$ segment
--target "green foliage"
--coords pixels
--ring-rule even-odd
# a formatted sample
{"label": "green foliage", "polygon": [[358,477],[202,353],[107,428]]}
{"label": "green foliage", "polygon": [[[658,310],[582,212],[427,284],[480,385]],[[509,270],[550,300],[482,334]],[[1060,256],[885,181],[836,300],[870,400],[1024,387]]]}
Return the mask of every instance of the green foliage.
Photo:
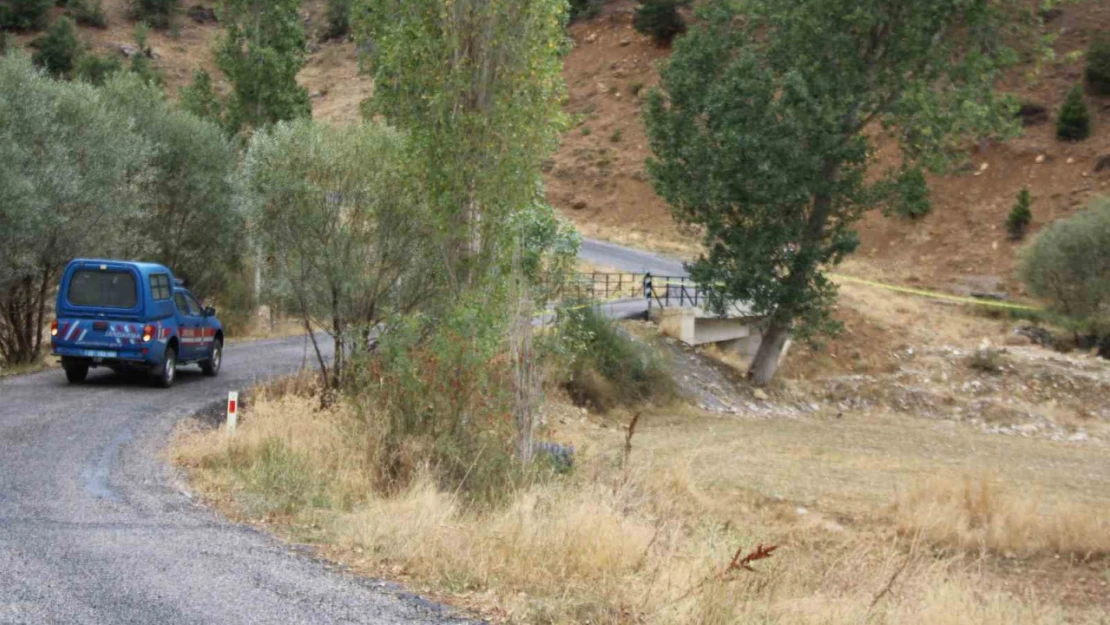
{"label": "green foliage", "polygon": [[144,83],[161,86],[163,82],[162,74],[153,65],[151,61],[153,54],[148,42],[149,26],[144,22],[138,22],[135,27],[134,36],[138,50],[131,58],[130,71],[139,77]]}
{"label": "green foliage", "polygon": [[1048,301],[1052,311],[1071,320],[1075,326],[1096,329],[1110,322],[1110,200],[1098,199],[1088,209],[1070,218],[1056,221],[1041,230],[1030,245],[1020,254],[1018,272],[1031,294]]}
{"label": "green foliage", "polygon": [[1095,93],[1102,95],[1110,95],[1110,34],[1100,32],[1092,41],[1086,55],[1086,69],[1085,74],[1087,82]]}
{"label": "green foliage", "polygon": [[113,76],[104,87],[103,98],[132,121],[134,131],[153,149],[147,162],[148,174],[142,187],[144,204],[142,215],[132,223],[135,254],[171,267],[176,275],[185,279],[198,297],[207,298],[223,292],[240,263],[245,235],[245,220],[236,205],[238,154],[218,127],[177,108],[167,101],[160,87],[145,82],[137,75],[124,73]]}
{"label": "green foliage", "polygon": [[179,11],[180,0],[131,0],[130,11],[132,19],[148,23],[157,28],[164,29],[170,26],[174,17]]}
{"label": "green foliage", "polygon": [[47,294],[67,261],[75,257],[115,256],[125,251],[127,229],[141,213],[141,198],[135,183],[142,180],[150,148],[143,139],[130,131],[130,122],[91,85],[56,81],[35,70],[23,54],[13,54],[0,59],[0,320],[0,356],[10,363],[33,363],[40,355]]}
{"label": "green foliage", "polygon": [[345,37],[350,32],[351,24],[351,15],[353,0],[328,0],[327,15],[327,29],[325,33],[325,39]]}
{"label": "green foliage", "polygon": [[[859,244],[853,226],[867,209],[906,203],[921,208],[920,167],[940,170],[959,157],[962,137],[1016,133],[1011,100],[996,95],[993,84],[1001,69],[1017,59],[1007,41],[1028,39],[1011,36],[1026,8],[1020,0],[920,0],[910,3],[877,0],[748,0],[741,19],[730,0],[710,0],[700,7],[698,25],[676,42],[674,52],[662,71],[661,91],[653,92],[646,109],[646,125],[654,157],[647,166],[656,188],[682,221],[704,227],[706,254],[692,265],[691,272],[699,284],[716,285],[710,298],[717,311],[740,299],[767,320],[764,345],[752,363],[752,377],[759,385],[769,382],[787,333],[804,340],[838,328],[830,314],[836,291],[822,271],[837,264]],[[911,185],[893,184],[899,171],[867,176],[871,136],[863,131],[876,119],[897,132]]]}
{"label": "green foliage", "polygon": [[518,212],[514,216],[515,237],[520,247],[520,268],[531,286],[536,306],[542,308],[561,292],[577,266],[581,236],[570,222],[558,216],[554,208],[544,201],[542,191],[537,191],[537,196],[529,208]]}
{"label": "green foliage", "polygon": [[679,7],[689,4],[688,0],[642,0],[636,10],[633,21],[634,28],[640,33],[651,36],[658,46],[669,46],[676,36],[686,31],[686,21],[678,11]]}
{"label": "green foliage", "polygon": [[922,218],[932,211],[931,194],[924,172],[921,167],[910,167],[902,170],[896,175],[892,177],[893,191],[891,200],[887,206],[888,212],[893,212],[902,217],[913,219]]}
{"label": "green foliage", "polygon": [[69,0],[67,3],[67,11],[75,20],[79,24],[100,28],[105,28],[107,25],[107,20],[103,10],[102,0]]}
{"label": "green foliage", "polygon": [[55,76],[61,78],[66,77],[72,72],[77,60],[82,53],[82,46],[77,37],[76,27],[72,19],[64,17],[54,22],[45,35],[37,38],[31,42],[31,47],[35,49],[33,56],[34,64],[41,67]]}
{"label": "green foliage", "polygon": [[375,42],[367,61],[375,79],[375,95],[364,104],[364,117],[380,115],[410,135],[414,169],[424,176],[422,184],[438,224],[436,245],[443,251],[446,267],[443,276],[454,288],[472,287],[487,276],[506,271],[511,259],[513,214],[532,205],[543,160],[556,148],[562,115],[559,102],[564,92],[560,52],[564,39],[564,0],[519,0],[510,3],[463,0],[445,14],[441,0],[359,0],[353,20],[360,39]]}
{"label": "green foliage", "polygon": [[257,129],[280,121],[310,117],[311,107],[307,91],[297,83],[296,78],[305,61],[305,37],[299,13],[300,0],[225,0],[219,19],[227,30],[216,51],[217,64],[227,77],[233,89],[228,105],[228,126],[234,132],[245,126]]}
{"label": "green foliage", "polygon": [[622,140],[623,136],[623,129],[616,129],[610,136],[610,141],[613,143],[618,143]]}
{"label": "green foliage", "polygon": [[9,35],[6,31],[0,30],[0,56],[4,56],[7,54],[9,46]]}
{"label": "green foliage", "polygon": [[1073,141],[1084,140],[1090,136],[1090,116],[1081,85],[1076,85],[1069,90],[1057,121],[1057,137],[1062,140]]}
{"label": "green foliage", "polygon": [[674,383],[662,358],[648,345],[635,340],[593,305],[572,305],[559,312],[559,321],[554,336],[548,339],[548,349],[553,350],[562,364],[561,381],[576,403],[605,412],[617,405],[635,405],[647,402],[667,401],[674,396],[675,388]]}
{"label": "green foliage", "polygon": [[1031,204],[1032,200],[1028,187],[1023,187],[1019,193],[1016,202],[1008,216],[1006,223],[1007,230],[1011,239],[1016,241],[1024,238],[1027,230],[1032,220]]}
{"label": "green foliage", "polygon": [[609,0],[569,0],[569,21],[587,20],[595,17],[601,12],[602,8]]}
{"label": "green foliage", "polygon": [[104,56],[91,53],[86,53],[79,58],[76,64],[74,72],[75,78],[97,86],[103,85],[110,75],[122,70],[122,64],[118,56],[110,53]]}
{"label": "green foliage", "polygon": [[381,123],[367,122],[358,126],[338,128],[305,120],[281,123],[255,133],[243,166],[252,232],[267,259],[262,282],[271,294],[293,302],[301,316],[332,334],[337,346],[331,367],[321,361],[321,372],[330,387],[343,383],[346,358],[367,349],[369,332],[387,316],[409,312],[431,295],[431,285],[425,274],[428,262],[435,258],[422,205],[414,197],[404,164],[405,138]]}
{"label": "green foliage", "polygon": [[203,70],[196,70],[192,83],[182,88],[179,93],[179,103],[182,109],[202,119],[209,120],[222,127],[226,126],[226,110],[223,102],[215,91],[210,74]]}
{"label": "green foliage", "polygon": [[46,26],[48,21],[50,8],[53,4],[53,0],[0,0],[0,29],[26,30],[37,30]]}
{"label": "green foliage", "polygon": [[511,490],[507,487],[522,476],[519,465],[514,463],[514,434],[512,412],[512,373],[504,353],[505,316],[494,312],[505,307],[504,289],[479,297],[467,298],[437,317],[412,316],[392,320],[373,357],[368,359],[363,373],[356,377],[358,392],[376,407],[384,407],[388,421],[382,472],[393,487],[403,487],[423,466],[432,467],[443,487],[478,501],[495,501]]}

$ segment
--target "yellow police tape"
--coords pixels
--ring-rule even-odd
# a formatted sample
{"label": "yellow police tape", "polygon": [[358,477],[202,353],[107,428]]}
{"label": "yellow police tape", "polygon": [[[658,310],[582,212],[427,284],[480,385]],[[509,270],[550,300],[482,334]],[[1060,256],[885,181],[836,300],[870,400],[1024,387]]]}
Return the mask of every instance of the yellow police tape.
{"label": "yellow police tape", "polygon": [[[1028,305],[960,296],[889,284],[836,273],[825,274],[835,280],[857,284],[885,290],[943,301],[995,308],[1034,312],[1043,312],[1042,308]],[[653,288],[658,285],[684,285],[693,286],[693,283],[680,281],[653,278],[652,283]]]}

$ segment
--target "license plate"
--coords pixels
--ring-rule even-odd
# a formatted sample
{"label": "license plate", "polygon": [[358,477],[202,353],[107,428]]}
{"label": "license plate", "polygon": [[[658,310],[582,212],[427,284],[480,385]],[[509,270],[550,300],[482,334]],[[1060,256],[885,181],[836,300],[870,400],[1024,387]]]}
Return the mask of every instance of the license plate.
{"label": "license plate", "polygon": [[94,358],[104,358],[109,359],[117,357],[117,353],[112,351],[82,350],[81,355],[84,356]]}

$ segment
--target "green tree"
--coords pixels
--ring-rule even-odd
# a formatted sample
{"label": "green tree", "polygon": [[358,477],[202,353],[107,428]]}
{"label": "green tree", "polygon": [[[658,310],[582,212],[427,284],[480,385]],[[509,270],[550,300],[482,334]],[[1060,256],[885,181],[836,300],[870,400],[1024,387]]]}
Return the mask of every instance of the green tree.
{"label": "green tree", "polygon": [[411,135],[415,165],[426,177],[424,186],[437,219],[448,283],[458,290],[475,284],[490,273],[503,270],[511,258],[513,213],[532,208],[543,159],[555,148],[562,118],[559,103],[564,92],[560,53],[564,40],[564,0],[519,0],[515,2],[458,1],[445,6],[440,0],[363,0],[357,5],[355,24],[361,39],[375,41],[368,63],[375,79],[375,93],[363,108],[367,118],[380,114]]}
{"label": "green tree", "polygon": [[[681,220],[705,227],[705,254],[690,266],[698,283],[712,287],[712,306],[721,312],[734,300],[746,301],[765,321],[762,343],[748,373],[756,384],[766,384],[772,379],[788,335],[804,340],[838,328],[830,313],[836,290],[822,272],[856,249],[859,239],[852,227],[865,210],[899,201],[900,175],[921,166],[942,169],[961,145],[954,137],[1014,131],[1012,100],[997,96],[992,85],[1000,67],[1016,59],[1006,41],[1023,3],[985,0],[918,0],[913,3],[878,0],[712,0],[703,5],[698,26],[676,42],[676,50],[662,72],[662,90],[652,93],[645,116],[653,157],[648,166],[655,186]],[[866,174],[873,127],[880,122],[899,139],[906,165],[873,182]]]}
{"label": "green tree", "polygon": [[67,261],[78,256],[108,256],[121,253],[127,239],[125,232],[141,212],[136,183],[144,180],[149,148],[141,138],[129,130],[130,121],[102,98],[99,91],[86,83],[56,81],[35,70],[24,55],[16,53],[0,59],[0,357],[10,363],[31,363],[41,357],[43,328],[49,295]]}
{"label": "green tree", "polygon": [[328,387],[335,388],[344,381],[347,358],[365,351],[371,331],[387,316],[412,312],[429,294],[433,286],[423,273],[436,254],[426,228],[426,213],[406,175],[404,137],[376,121],[340,128],[303,119],[279,124],[254,134],[245,160],[244,173],[252,233],[267,257],[266,282],[273,292],[291,302],[306,323],[325,329],[337,343],[330,367],[317,349],[321,374]]}
{"label": "green tree", "polygon": [[211,75],[203,70],[196,70],[192,83],[181,89],[179,93],[179,101],[182,109],[202,119],[209,120],[221,127],[226,127],[226,106],[215,90],[212,83]]}
{"label": "green tree", "polygon": [[146,22],[141,21],[135,24],[134,37],[136,44],[137,52],[131,56],[130,71],[146,83],[162,86],[163,82],[163,77],[161,72],[155,68],[151,61],[153,57],[153,52],[148,43],[149,27]]}
{"label": "green tree", "polygon": [[133,224],[132,255],[160,262],[172,268],[175,274],[187,280],[191,289],[202,298],[222,293],[239,268],[244,252],[245,218],[239,209],[237,180],[238,152],[218,126],[179,109],[167,101],[160,87],[147,83],[135,74],[122,73],[109,78],[101,97],[132,122],[133,132],[142,137],[152,150],[148,163],[148,175],[142,186],[143,211]]}
{"label": "green tree", "polygon": [[59,78],[69,76],[82,52],[82,46],[77,37],[77,31],[73,20],[64,16],[53,23],[45,35],[37,38],[31,42],[31,47],[35,49],[33,60],[34,64],[39,66]]}
{"label": "green tree", "polygon": [[1083,88],[1079,85],[1075,85],[1069,91],[1059,114],[1057,122],[1057,137],[1062,140],[1071,141],[1080,141],[1090,137],[1090,116],[1083,92]]}
{"label": "green tree", "polygon": [[658,46],[669,46],[675,37],[686,30],[686,21],[678,11],[679,7],[688,4],[688,0],[642,0],[634,15],[633,26],[638,32],[652,36]]}
{"label": "green tree", "polygon": [[311,108],[307,90],[297,83],[296,78],[305,61],[305,37],[299,13],[300,0],[224,0],[219,19],[227,30],[218,47],[216,57],[217,64],[230,81],[233,91],[229,101],[228,124],[234,132],[245,126],[257,128],[280,121],[311,116]]}
{"label": "green tree", "polygon": [[110,75],[122,70],[122,64],[117,56],[111,54],[103,56],[87,52],[78,59],[74,72],[76,78],[97,86],[103,85]]}
{"label": "green tree", "polygon": [[1056,221],[1042,229],[1019,257],[1018,272],[1031,293],[1048,301],[1052,310],[1066,318],[1077,331],[1108,331],[1110,320],[1110,200],[1100,199],[1093,202],[1088,209],[1070,218]]}
{"label": "green tree", "polygon": [[1006,226],[1011,239],[1016,241],[1022,239],[1025,235],[1032,218],[1031,205],[1032,199],[1028,188],[1024,186],[1018,195],[1017,200],[1010,213],[1007,219]]}
{"label": "green tree", "polygon": [[180,0],[131,0],[130,11],[132,18],[138,21],[146,22],[157,28],[168,28],[172,22],[173,18],[179,10]]}
{"label": "green tree", "polygon": [[1086,55],[1086,68],[1085,72],[1086,80],[1095,93],[1102,95],[1110,95],[1110,34],[1100,32],[1092,41]]}
{"label": "green tree", "polygon": [[66,4],[67,11],[77,23],[98,28],[105,28],[107,25],[107,20],[103,8],[101,0],[69,0]]}
{"label": "green tree", "polygon": [[0,0],[0,29],[27,30],[36,30],[45,27],[48,21],[50,8],[54,5],[53,0]]}

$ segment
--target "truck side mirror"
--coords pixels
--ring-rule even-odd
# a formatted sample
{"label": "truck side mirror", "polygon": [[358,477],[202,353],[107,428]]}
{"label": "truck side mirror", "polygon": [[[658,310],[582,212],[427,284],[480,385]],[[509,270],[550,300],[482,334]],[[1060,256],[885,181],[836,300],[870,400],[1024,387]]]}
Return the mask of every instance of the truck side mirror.
{"label": "truck side mirror", "polygon": [[205,317],[212,317],[216,316],[216,311],[214,307],[209,306],[204,308],[203,313]]}

